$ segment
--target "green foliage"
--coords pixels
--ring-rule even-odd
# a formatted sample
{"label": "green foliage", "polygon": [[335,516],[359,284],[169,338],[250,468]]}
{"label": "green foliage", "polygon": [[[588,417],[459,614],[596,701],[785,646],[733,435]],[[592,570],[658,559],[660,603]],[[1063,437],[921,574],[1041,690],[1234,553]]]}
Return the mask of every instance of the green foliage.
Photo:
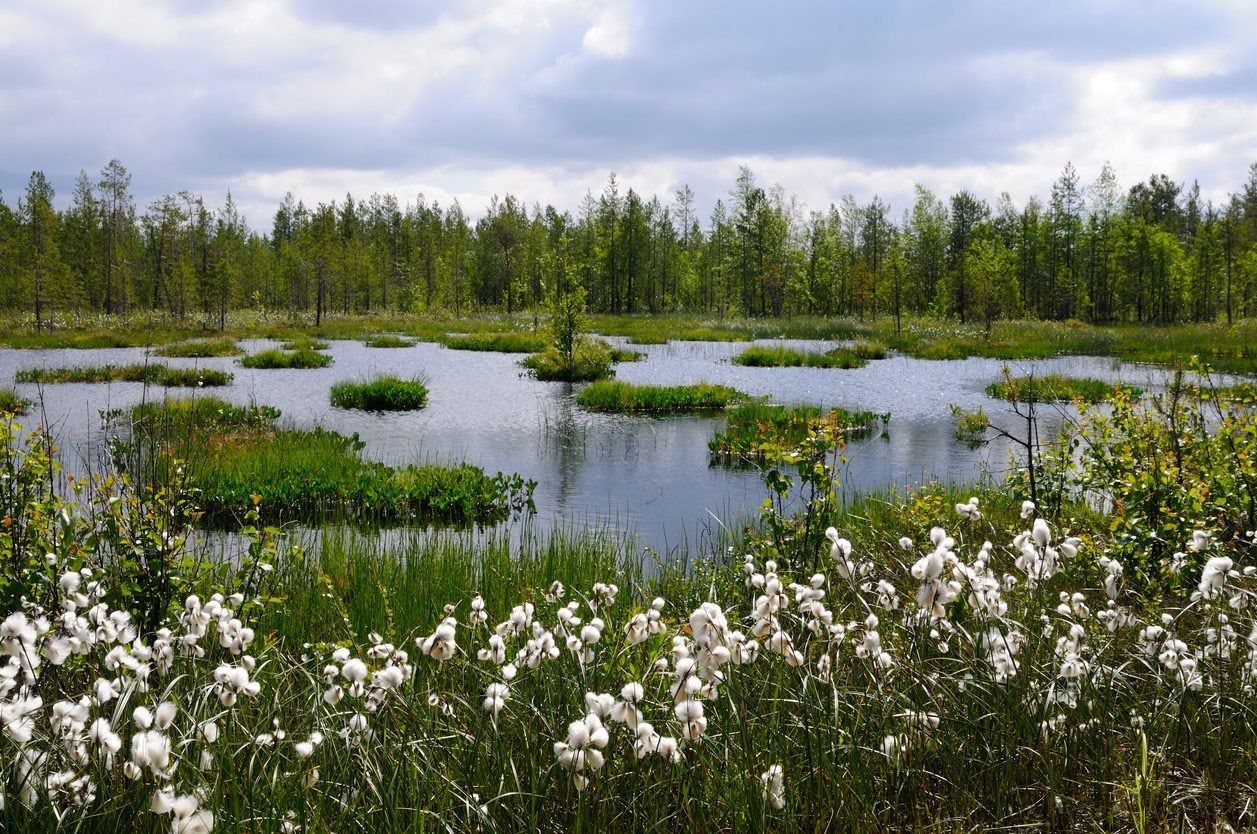
{"label": "green foliage", "polygon": [[383,375],[366,382],[342,382],[334,384],[330,390],[331,404],[339,408],[373,411],[401,411],[422,409],[427,403],[428,390],[423,381],[416,379],[407,380],[393,375]]}
{"label": "green foliage", "polygon": [[849,369],[860,368],[867,364],[869,357],[853,349],[838,347],[822,353],[810,352],[777,346],[757,346],[749,346],[731,360],[734,364],[755,367],[808,367]]}
{"label": "green foliage", "polygon": [[126,365],[108,365],[89,367],[39,368],[21,370],[16,373],[16,381],[22,383],[52,384],[57,383],[97,383],[118,381],[142,383],[167,387],[213,387],[229,385],[233,378],[232,373],[208,368],[179,368],[156,364],[137,364]]}
{"label": "green foliage", "polygon": [[231,524],[256,505],[265,520],[343,518],[372,523],[437,523],[461,525],[496,522],[529,508],[534,484],[516,475],[490,475],[470,464],[391,466],[361,458],[361,441],[319,428],[302,430],[274,425],[279,413],[272,409],[235,407],[221,402],[170,401],[148,404],[131,412],[130,470],[145,473],[144,481],[160,486],[177,477],[186,477],[187,488],[195,491],[198,507],[216,524]]}
{"label": "green foliage", "polygon": [[333,361],[331,356],[313,349],[301,349],[293,351],[283,351],[275,349],[268,349],[243,357],[240,361],[243,367],[257,369],[310,369],[327,367]]}
{"label": "green foliage", "polygon": [[411,347],[416,343],[412,340],[400,337],[394,334],[378,334],[363,340],[363,344],[368,347],[375,348],[406,348]]}
{"label": "green foliage", "polygon": [[1090,403],[1097,403],[1113,399],[1120,392],[1128,398],[1138,398],[1142,393],[1142,389],[1128,385],[1108,383],[1101,380],[1085,378],[1068,378],[1053,374],[1039,376],[1008,376],[987,386],[986,393],[994,398],[1020,402],[1059,402],[1079,400]]}
{"label": "green foliage", "polygon": [[445,336],[440,341],[447,348],[458,350],[513,353],[533,353],[544,351],[549,343],[544,335],[532,332],[502,332],[498,333],[476,333]]}
{"label": "green foliage", "polygon": [[990,420],[984,409],[980,408],[969,410],[953,404],[951,410],[955,423],[955,436],[957,440],[973,448],[980,446],[985,440]]}
{"label": "green foliage", "polygon": [[669,413],[719,410],[746,398],[745,394],[727,386],[704,383],[682,386],[637,385],[615,380],[594,381],[578,393],[577,402],[581,407],[594,411],[620,413]]}
{"label": "green foliage", "polygon": [[858,438],[872,434],[879,422],[885,427],[890,415],[864,411],[850,411],[838,408],[823,412],[819,407],[808,405],[781,406],[759,401],[738,405],[729,410],[725,429],[716,433],[708,444],[714,459],[724,462],[741,462],[762,463],[767,456],[778,454],[780,449],[803,443],[813,432],[827,432],[833,440]]}
{"label": "green foliage", "polygon": [[328,342],[318,339],[306,336],[300,336],[282,342],[281,349],[285,351],[321,351],[328,349]]}
{"label": "green foliage", "polygon": [[163,346],[155,351],[156,355],[166,357],[199,358],[219,357],[237,355],[243,352],[233,339],[228,337],[180,342]]}
{"label": "green foliage", "polygon": [[11,389],[5,388],[0,388],[0,418],[3,415],[22,415],[26,414],[31,404],[31,402]]}
{"label": "green foliage", "polygon": [[584,338],[577,342],[574,356],[570,360],[561,355],[552,344],[540,353],[533,354],[520,361],[520,365],[530,371],[538,380],[574,382],[600,380],[613,375],[611,351],[604,341]]}

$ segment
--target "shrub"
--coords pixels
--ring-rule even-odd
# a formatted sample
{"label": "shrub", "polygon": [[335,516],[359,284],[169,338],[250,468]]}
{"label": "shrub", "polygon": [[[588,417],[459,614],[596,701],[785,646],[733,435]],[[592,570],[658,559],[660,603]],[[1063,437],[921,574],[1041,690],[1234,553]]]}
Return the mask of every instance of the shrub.
{"label": "shrub", "polygon": [[584,338],[579,341],[575,353],[574,365],[570,367],[553,345],[542,352],[530,355],[519,363],[526,368],[539,380],[575,382],[605,379],[613,374],[611,351],[605,342]]}
{"label": "shrub", "polygon": [[722,409],[735,402],[746,398],[746,394],[727,386],[702,383],[694,385],[669,387],[649,385],[634,385],[623,381],[605,380],[594,382],[582,389],[577,398],[578,405],[586,409],[603,412],[633,412],[672,413]]}
{"label": "shrub", "polygon": [[426,405],[428,390],[422,381],[416,379],[406,380],[393,375],[384,375],[365,382],[341,382],[332,386],[330,392],[331,404],[340,408],[373,411],[400,411],[421,409]]}
{"label": "shrub", "polygon": [[327,367],[333,361],[331,356],[312,349],[301,349],[293,351],[283,351],[275,349],[268,349],[244,357],[240,360],[243,367],[257,369],[311,369]]}

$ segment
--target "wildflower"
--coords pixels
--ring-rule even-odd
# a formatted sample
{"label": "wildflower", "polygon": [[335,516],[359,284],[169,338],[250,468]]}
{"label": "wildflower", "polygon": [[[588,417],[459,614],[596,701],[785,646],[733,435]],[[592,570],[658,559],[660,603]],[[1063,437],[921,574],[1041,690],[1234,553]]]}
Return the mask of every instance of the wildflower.
{"label": "wildflower", "polygon": [[785,802],[784,795],[783,770],[782,765],[773,764],[761,776],[761,780],[764,786],[764,798],[773,808],[779,810],[784,807]]}
{"label": "wildflower", "polygon": [[451,659],[457,650],[456,639],[456,627],[457,621],[452,617],[446,617],[431,636],[424,638],[417,638],[416,643],[422,652],[439,661]]}
{"label": "wildflower", "polygon": [[154,796],[151,807],[155,813],[172,815],[171,834],[210,834],[214,826],[214,817],[211,811],[201,808],[199,797],[189,794],[175,796],[163,790],[158,790]]}
{"label": "wildflower", "polygon": [[850,558],[852,550],[851,541],[840,537],[835,527],[829,527],[825,532],[826,537],[830,540],[831,544],[830,552],[831,558],[836,564],[835,571],[841,578],[846,579],[851,578],[854,568]]}
{"label": "wildflower", "polygon": [[1191,534],[1191,538],[1186,547],[1187,550],[1193,552],[1201,552],[1208,546],[1210,539],[1209,535],[1205,531],[1197,529]]}
{"label": "wildflower", "polygon": [[702,702],[692,699],[688,699],[675,704],[674,713],[677,719],[682,723],[683,735],[689,740],[694,741],[698,740],[706,730],[708,723],[704,713],[704,708]]}
{"label": "wildflower", "polygon": [[553,749],[559,764],[573,773],[573,783],[578,790],[584,789],[588,781],[585,772],[601,769],[605,761],[602,751],[609,741],[609,735],[598,716],[590,714],[580,721],[574,721],[569,724],[567,741],[555,742]]}
{"label": "wildflower", "polygon": [[162,779],[169,779],[173,774],[170,741],[164,734],[157,730],[143,730],[133,735],[131,741],[131,750],[132,778],[138,778],[146,768],[155,776]]}
{"label": "wildflower", "polygon": [[982,515],[978,507],[979,502],[977,496],[973,496],[965,503],[958,503],[954,505],[956,512],[963,517],[971,521],[976,521],[981,519]]}
{"label": "wildflower", "polygon": [[495,721],[499,712],[504,708],[506,700],[509,696],[509,688],[506,684],[494,682],[489,684],[486,690],[486,695],[482,705],[484,710],[491,713]]}
{"label": "wildflower", "polygon": [[1033,516],[1037,509],[1035,503],[1030,500],[1024,500],[1021,505],[1020,516],[1023,519],[1028,519]]}
{"label": "wildflower", "polygon": [[486,623],[489,616],[485,610],[485,604],[481,595],[477,594],[473,599],[471,603],[471,613],[468,619],[472,625],[478,625]]}
{"label": "wildflower", "polygon": [[1233,568],[1233,561],[1227,556],[1214,556],[1207,561],[1202,573],[1198,588],[1202,597],[1210,600],[1225,584],[1228,572]]}

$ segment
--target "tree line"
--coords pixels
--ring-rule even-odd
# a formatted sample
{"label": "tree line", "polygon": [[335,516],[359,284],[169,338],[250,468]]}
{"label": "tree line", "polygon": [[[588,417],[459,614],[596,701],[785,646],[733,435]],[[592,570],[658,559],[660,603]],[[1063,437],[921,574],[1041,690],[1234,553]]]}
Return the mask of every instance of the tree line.
{"label": "tree line", "polygon": [[600,194],[587,193],[576,213],[496,195],[474,221],[457,201],[445,206],[421,196],[404,206],[390,193],[309,205],[287,194],[265,234],[249,228],[229,194],[218,208],[186,190],[137,207],[126,166],[114,159],[95,178],[80,172],[67,209],[57,210],[53,185],[37,170],[13,207],[0,195],[0,309],[30,314],[40,330],[68,312],[126,313],[155,310],[176,317],[198,316],[223,328],[232,309],[287,310],[321,318],[330,313],[537,310],[554,290],[580,287],[593,313],[693,312],[725,316],[833,315],[875,317],[929,314],[988,324],[999,318],[1077,319],[1096,323],[1233,321],[1257,310],[1257,162],[1239,189],[1219,206],[1202,198],[1198,184],[1187,186],[1159,173],[1124,190],[1108,164],[1085,186],[1072,164],[1052,183],[1048,197],[1017,206],[1005,192],[992,206],[967,189],[944,198],[921,186],[898,218],[880,197],[862,205],[849,195],[824,210],[807,210],[780,186],[766,187],[744,166],[731,189],[704,218],[688,185],[666,199],[641,195],[611,174]]}

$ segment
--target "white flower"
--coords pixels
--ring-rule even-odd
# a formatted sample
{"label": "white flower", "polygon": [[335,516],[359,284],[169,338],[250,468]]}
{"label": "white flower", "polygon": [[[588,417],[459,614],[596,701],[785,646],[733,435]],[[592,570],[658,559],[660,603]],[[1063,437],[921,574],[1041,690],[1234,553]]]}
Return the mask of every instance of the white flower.
{"label": "white flower", "polygon": [[1210,557],[1203,570],[1199,584],[1199,592],[1204,598],[1209,599],[1225,585],[1227,574],[1233,567],[1233,562],[1229,557],[1223,556]]}
{"label": "white flower", "polygon": [[457,621],[452,617],[447,617],[437,628],[432,635],[425,638],[417,638],[416,643],[422,652],[439,661],[449,660],[457,652],[456,637],[456,627]]}
{"label": "white flower", "polygon": [[486,689],[486,694],[482,705],[484,710],[491,713],[495,720],[500,711],[504,708],[505,703],[509,696],[509,688],[506,684],[495,682],[489,684]]}
{"label": "white flower", "polygon": [[764,798],[773,808],[779,810],[785,806],[784,793],[783,768],[779,765],[775,764],[768,768],[761,776],[761,780],[764,786]]}
{"label": "white flower", "polygon": [[1201,552],[1208,546],[1210,538],[1206,532],[1198,529],[1193,532],[1190,541],[1186,544],[1186,549],[1192,552]]}
{"label": "white flower", "polygon": [[578,790],[583,789],[587,783],[584,771],[601,769],[605,761],[602,751],[609,741],[609,735],[598,716],[590,714],[580,721],[574,721],[569,724],[567,741],[563,742],[556,742],[553,747],[558,763],[565,768],[572,772],[574,783]]}
{"label": "white flower", "polygon": [[1028,519],[1033,516],[1037,509],[1035,503],[1029,500],[1024,500],[1021,505],[1020,516],[1023,519]]}
{"label": "white flower", "polygon": [[973,521],[980,520],[982,515],[978,507],[979,499],[975,496],[969,498],[968,503],[956,503],[955,508],[956,512],[963,517]]}

